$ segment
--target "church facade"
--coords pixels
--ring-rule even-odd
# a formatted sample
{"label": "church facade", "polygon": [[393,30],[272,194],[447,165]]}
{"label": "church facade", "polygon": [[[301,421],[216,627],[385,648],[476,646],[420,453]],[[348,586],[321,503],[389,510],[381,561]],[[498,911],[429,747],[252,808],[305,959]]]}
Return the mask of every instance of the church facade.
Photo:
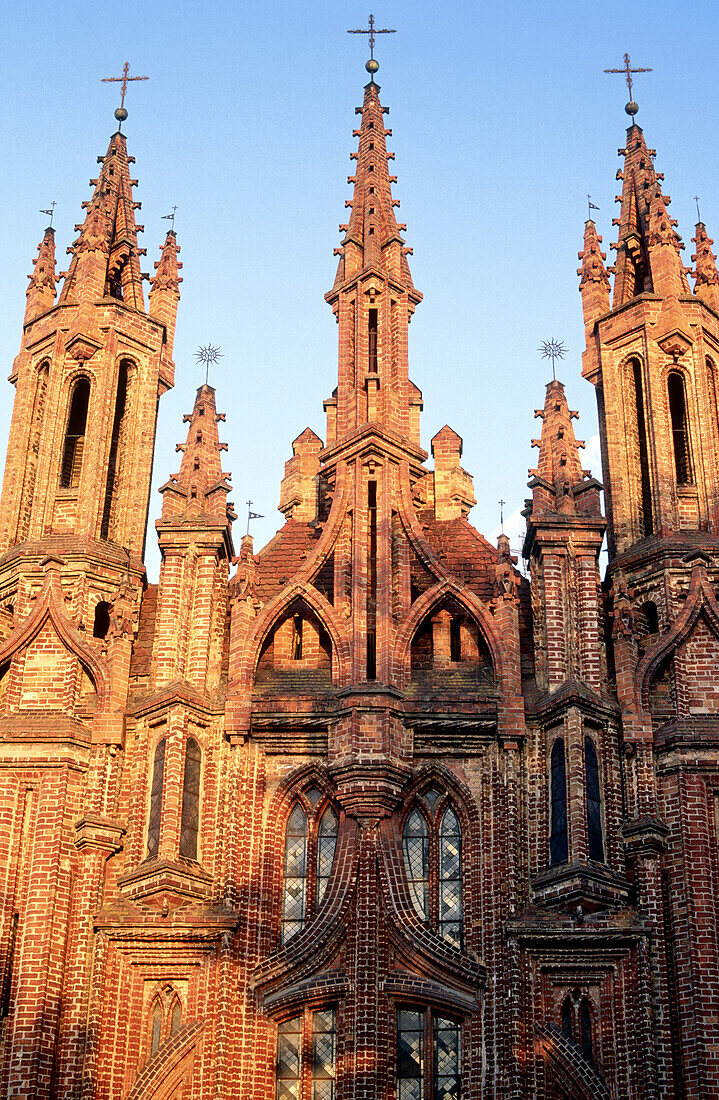
{"label": "church facade", "polygon": [[[373,76],[359,111],[353,195],[328,301],[338,327],[338,379],[325,404],[325,440],[307,428],[294,440],[279,494],[284,526],[258,553],[247,535],[234,547],[222,423],[212,386],[198,388],[178,469],[162,486],[160,583],[148,584],[143,562],[158,398],[174,383],[173,340],[180,282],[177,237],[169,231],[145,297],[126,137],[113,133],[64,274],[56,274],[53,230],[46,230],[30,280],[21,344],[10,378],[16,389],[0,515],[0,1096],[64,1100],[582,1100],[716,1097],[719,1093],[719,599],[719,275],[704,224],[697,224],[692,289],[651,151],[633,119],[625,138],[616,264],[607,268],[594,222],[586,222],[579,277],[587,340],[582,372],[597,391],[605,491],[584,467],[562,383],[547,385],[526,513],[530,581],[520,575],[505,535],[493,546],[469,524],[473,481],[461,465],[462,439],[447,425],[431,441],[432,463],[420,440],[421,392],[408,375],[408,323],[422,296],[413,283],[389,174],[385,114]],[[610,552],[606,579],[597,564],[605,534]]]}

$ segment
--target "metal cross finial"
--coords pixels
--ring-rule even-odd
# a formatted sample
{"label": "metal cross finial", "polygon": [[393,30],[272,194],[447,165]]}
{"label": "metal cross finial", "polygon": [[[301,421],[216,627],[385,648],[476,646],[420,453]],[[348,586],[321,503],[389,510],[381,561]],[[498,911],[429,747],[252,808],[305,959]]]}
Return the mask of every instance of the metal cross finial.
{"label": "metal cross finial", "polygon": [[54,211],[57,201],[53,200],[50,205],[50,209],[44,209],[40,210],[41,213],[49,215],[50,219],[50,228],[52,228],[53,221],[54,215]]}
{"label": "metal cross finial", "polygon": [[591,201],[591,195],[587,193],[588,209],[588,220],[592,220],[591,210],[599,210],[600,208]]}
{"label": "metal cross finial", "polygon": [[205,385],[208,385],[209,370],[209,366],[216,364],[223,354],[219,348],[210,344],[199,347],[195,353],[195,357],[198,362],[205,365],[206,371]]}
{"label": "metal cross finial", "polygon": [[174,233],[174,224],[176,211],[178,207],[174,205],[171,213],[162,217],[163,220],[171,220],[171,228]]}
{"label": "metal cross finial", "polygon": [[247,500],[248,510],[247,529],[246,534],[250,534],[250,524],[251,520],[265,517],[262,514],[256,513],[252,511],[252,500]]}
{"label": "metal cross finial", "polygon": [[694,198],[697,208],[697,221],[701,223],[701,218],[699,204],[699,196],[695,194]]}
{"label": "metal cross finial", "polygon": [[504,530],[503,525],[504,521],[503,508],[507,501],[500,499],[498,503],[500,507],[500,517],[501,533],[504,534]]}
{"label": "metal cross finial", "polygon": [[367,29],[348,29],[347,33],[360,34],[366,34],[369,36],[370,58],[366,65],[367,71],[370,72],[372,80],[379,66],[374,57],[375,34],[396,33],[396,29],[380,28],[376,28],[374,22],[374,16],[370,12]]}
{"label": "metal cross finial", "polygon": [[629,94],[629,101],[633,103],[632,89],[633,85],[632,74],[636,73],[651,72],[653,68],[631,68],[629,55],[625,52],[624,59],[624,68],[605,69],[604,73],[621,74],[625,74]]}
{"label": "metal cross finial", "polygon": [[542,357],[550,359],[552,363],[553,375],[553,381],[556,381],[555,364],[556,359],[562,359],[565,355],[567,350],[563,343],[553,338],[542,343],[537,350],[542,352]]}
{"label": "metal cross finial", "polygon": [[101,82],[121,82],[121,102],[120,107],[116,109],[115,116],[118,120],[120,124],[120,129],[122,123],[127,117],[127,112],[124,103],[128,83],[135,81],[142,81],[150,79],[146,76],[129,76],[129,62],[125,62],[122,77],[101,78]]}

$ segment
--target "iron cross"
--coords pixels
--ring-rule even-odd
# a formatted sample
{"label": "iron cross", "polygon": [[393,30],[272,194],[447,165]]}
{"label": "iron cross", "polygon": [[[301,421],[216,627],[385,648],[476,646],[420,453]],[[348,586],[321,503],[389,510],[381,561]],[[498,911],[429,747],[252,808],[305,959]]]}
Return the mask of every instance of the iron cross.
{"label": "iron cross", "polygon": [[380,29],[375,27],[373,13],[369,14],[369,24],[368,29],[350,29],[346,33],[363,34],[369,35],[370,56],[371,60],[375,60],[373,53],[376,34],[389,33],[396,33],[396,29]]}
{"label": "iron cross", "polygon": [[624,59],[624,68],[605,69],[604,73],[621,74],[625,75],[629,93],[629,100],[632,101],[632,88],[633,84],[632,77],[632,73],[641,73],[654,71],[652,68],[631,68],[629,55],[625,52]]}
{"label": "iron cross", "polygon": [[121,100],[120,109],[124,108],[124,101],[128,83],[134,81],[149,80],[148,76],[129,76],[129,62],[125,62],[122,77],[101,78],[101,82],[121,82]]}

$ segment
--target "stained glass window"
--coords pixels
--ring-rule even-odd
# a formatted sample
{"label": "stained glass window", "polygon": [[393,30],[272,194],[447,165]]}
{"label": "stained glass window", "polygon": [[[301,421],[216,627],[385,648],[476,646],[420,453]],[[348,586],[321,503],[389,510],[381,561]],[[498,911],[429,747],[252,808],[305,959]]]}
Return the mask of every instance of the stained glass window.
{"label": "stained glass window", "polygon": [[157,856],[159,848],[164,774],[165,749],[166,745],[164,737],[158,743],[155,750],[148,825],[148,857],[153,858]]}
{"label": "stained glass window", "polygon": [[278,1024],[277,1049],[276,1100],[299,1100],[309,1094],[311,1100],[334,1100],[335,1094],[337,1036],[336,1031],[336,1013],[332,1007],[314,1011],[306,1010],[303,1014]]}
{"label": "stained glass window", "polygon": [[331,876],[338,836],[339,822],[337,814],[320,789],[314,784],[301,793],[291,812],[286,826],[282,918],[282,944],[286,942],[303,928],[308,918],[322,904]]}
{"label": "stained glass window", "polygon": [[200,808],[201,751],[197,742],[193,738],[189,738],[186,746],[183,785],[183,793],[180,844],[180,855],[196,860],[198,855],[199,812]]}
{"label": "stained glass window", "polygon": [[461,1043],[460,1026],[456,1021],[433,1014],[430,1010],[419,1010],[401,1007],[397,1012],[397,1100],[459,1100],[461,1083]]}
{"label": "stained glass window", "polygon": [[563,739],[559,738],[554,742],[551,753],[550,774],[551,815],[550,838],[550,862],[552,866],[566,862],[568,857],[567,806],[566,769],[564,743]]}
{"label": "stained glass window", "polygon": [[305,919],[307,875],[307,819],[301,805],[297,802],[287,822],[285,845],[284,880],[282,926],[282,942],[285,943],[303,927]]}
{"label": "stained glass window", "polygon": [[587,736],[584,743],[585,754],[586,799],[588,854],[590,859],[599,862],[604,862],[604,851],[601,816],[601,806],[599,768],[596,750],[592,740]]}
{"label": "stained glass window", "polygon": [[413,904],[418,914],[424,921],[429,918],[429,837],[427,823],[423,814],[415,807],[407,817],[403,831],[403,844],[405,867]]}
{"label": "stained glass window", "polygon": [[337,843],[338,819],[332,807],[328,805],[320,821],[317,839],[316,888],[316,898],[318,907],[324,896],[331,873]]}
{"label": "stained glass window", "polygon": [[420,796],[426,813],[418,806],[414,806],[406,818],[403,830],[403,849],[405,869],[413,905],[419,916],[437,930],[443,939],[461,950],[463,929],[462,874],[462,831],[458,816],[444,794],[436,788],[431,787]]}

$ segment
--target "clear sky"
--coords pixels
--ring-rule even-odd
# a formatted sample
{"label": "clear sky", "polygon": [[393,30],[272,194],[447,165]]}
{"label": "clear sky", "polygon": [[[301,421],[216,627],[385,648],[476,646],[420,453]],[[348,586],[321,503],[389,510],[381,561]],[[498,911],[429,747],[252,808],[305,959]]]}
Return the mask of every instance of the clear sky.
{"label": "clear sky", "polygon": [[[116,86],[99,83],[129,60],[132,71],[152,78],[129,89],[128,150],[134,157],[149,272],[169,223],[161,219],[175,203],[184,270],[175,349],[176,388],[162,399],[155,459],[155,487],[180,467],[174,448],[202,377],[193,356],[199,344],[218,344],[225,355],[211,379],[217,388],[237,511],[236,542],[244,531],[248,497],[266,518],[253,524],[256,549],[269,539],[282,519],[276,508],[283,469],[293,439],[308,425],[325,438],[322,402],[336,385],[337,329],[323,295],[332,285],[348,187],[356,105],[361,103],[368,43],[345,29],[367,25],[368,2],[135,2],[109,5],[95,0],[4,0],[0,74],[4,128],[0,183],[0,351],[7,375],[18,350],[28,273],[47,218],[38,212],[53,200],[60,268],[102,153],[115,126]],[[497,4],[387,0],[373,11],[378,25],[398,28],[376,42],[382,103],[390,107],[394,168],[415,285],[425,294],[410,327],[410,374],[424,392],[423,444],[446,422],[464,437],[463,464],[474,477],[477,502],[471,521],[489,537],[496,537],[500,497],[510,518],[523,504],[545,381],[551,375],[536,349],[548,336],[563,340],[569,353],[560,371],[571,405],[581,411],[577,434],[588,441],[586,461],[598,473],[594,390],[580,378],[583,326],[576,270],[590,192],[606,250],[614,238],[617,150],[624,143],[626,88],[621,77],[603,74],[629,51],[633,64],[655,69],[635,80],[639,117],[686,244],[685,263],[690,264],[697,192],[708,231],[719,236],[719,119],[715,108],[719,27],[715,3],[653,0]],[[0,381],[0,434],[3,451],[14,391]],[[151,527],[147,568],[155,580],[159,563]],[[151,523],[159,513],[160,497],[152,490]],[[521,540],[515,515],[511,528],[513,547]]]}

